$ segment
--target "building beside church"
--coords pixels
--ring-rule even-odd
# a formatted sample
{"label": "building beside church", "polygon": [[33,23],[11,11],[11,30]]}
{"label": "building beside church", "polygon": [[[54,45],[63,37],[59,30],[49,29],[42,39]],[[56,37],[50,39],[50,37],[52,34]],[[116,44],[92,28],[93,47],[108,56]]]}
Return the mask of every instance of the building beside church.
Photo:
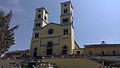
{"label": "building beside church", "polygon": [[120,44],[110,44],[104,43],[106,44],[93,44],[85,45],[85,49],[84,47],[85,51],[85,53],[88,55],[99,56],[103,55],[104,56],[116,56],[120,55]]}
{"label": "building beside church", "polygon": [[119,56],[120,54],[120,44],[114,44],[102,43],[105,41],[101,41],[103,42],[99,44],[90,44],[84,45],[84,48],[75,49],[74,52],[74,54],[82,54],[94,56]]}
{"label": "building beside church", "polygon": [[49,14],[47,10],[43,7],[42,8],[38,8],[36,9],[36,13],[34,23],[34,25],[32,37],[30,49],[31,49],[31,54],[33,57],[40,56],[44,56],[59,55],[69,55],[73,54],[73,50],[75,49],[79,49],[79,47],[76,42],[74,38],[74,28],[73,23],[74,25],[73,19],[74,21],[73,16],[73,7],[71,1],[69,1],[61,3],[61,9],[60,24],[52,22],[50,23],[48,23],[48,14]]}

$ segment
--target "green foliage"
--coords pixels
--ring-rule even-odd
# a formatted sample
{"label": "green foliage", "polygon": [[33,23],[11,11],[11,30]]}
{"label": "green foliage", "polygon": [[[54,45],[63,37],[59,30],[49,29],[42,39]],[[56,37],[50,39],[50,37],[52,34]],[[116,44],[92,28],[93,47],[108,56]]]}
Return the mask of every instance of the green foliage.
{"label": "green foliage", "polygon": [[15,26],[11,28],[9,27],[10,25],[9,26],[12,15],[12,11],[10,11],[6,16],[3,11],[0,11],[0,52],[4,52],[3,53],[9,49],[14,43],[15,45],[14,40],[15,42],[14,37],[14,30],[18,28],[18,25],[15,25]]}

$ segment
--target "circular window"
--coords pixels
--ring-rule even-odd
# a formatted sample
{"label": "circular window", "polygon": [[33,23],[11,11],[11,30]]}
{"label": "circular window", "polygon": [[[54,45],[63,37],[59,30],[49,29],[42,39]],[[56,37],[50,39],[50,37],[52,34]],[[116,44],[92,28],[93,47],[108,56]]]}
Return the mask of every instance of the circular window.
{"label": "circular window", "polygon": [[41,10],[38,11],[41,12]]}
{"label": "circular window", "polygon": [[49,29],[48,32],[48,34],[51,34],[55,31],[53,29]]}
{"label": "circular window", "polygon": [[67,6],[67,4],[64,4],[64,6]]}

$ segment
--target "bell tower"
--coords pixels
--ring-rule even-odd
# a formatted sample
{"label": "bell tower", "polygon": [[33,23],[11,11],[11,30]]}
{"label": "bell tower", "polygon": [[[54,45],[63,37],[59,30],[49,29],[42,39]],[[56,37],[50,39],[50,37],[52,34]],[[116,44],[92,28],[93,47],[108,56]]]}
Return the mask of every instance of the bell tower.
{"label": "bell tower", "polygon": [[32,57],[36,57],[39,56],[39,50],[40,40],[39,42],[40,38],[41,34],[40,35],[41,28],[42,28],[48,24],[48,14],[47,10],[43,7],[41,8],[37,8],[36,11],[34,23],[33,34],[32,32],[31,46],[30,45],[31,52],[30,52]]}
{"label": "bell tower", "polygon": [[72,16],[73,12],[73,6],[71,2],[72,1],[68,1],[66,2],[62,2],[61,5],[61,12],[60,21],[60,25],[62,25],[62,38],[66,38],[64,39],[62,39],[61,47],[62,51],[61,49],[61,54],[73,54],[73,50],[75,49],[74,34],[73,20],[73,14]]}
{"label": "bell tower", "polygon": [[60,20],[60,24],[64,25],[69,24],[73,24],[73,15],[72,17],[73,11],[73,7],[71,1],[69,1],[61,3],[61,13]]}
{"label": "bell tower", "polygon": [[34,23],[34,28],[41,28],[48,24],[48,14],[47,10],[43,7],[42,8],[38,8],[36,9],[36,13]]}

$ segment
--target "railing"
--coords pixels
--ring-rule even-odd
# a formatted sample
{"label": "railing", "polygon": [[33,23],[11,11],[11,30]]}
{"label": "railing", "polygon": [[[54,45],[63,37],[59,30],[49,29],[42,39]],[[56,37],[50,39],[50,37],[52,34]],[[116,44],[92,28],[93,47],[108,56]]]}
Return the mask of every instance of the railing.
{"label": "railing", "polygon": [[86,56],[81,54],[79,55],[65,55],[53,56],[44,56],[43,59],[46,58],[44,59],[48,58],[46,59],[53,58],[81,58]]}
{"label": "railing", "polygon": [[87,58],[98,63],[102,64],[103,62],[104,61],[94,58],[91,56],[86,55]]}

